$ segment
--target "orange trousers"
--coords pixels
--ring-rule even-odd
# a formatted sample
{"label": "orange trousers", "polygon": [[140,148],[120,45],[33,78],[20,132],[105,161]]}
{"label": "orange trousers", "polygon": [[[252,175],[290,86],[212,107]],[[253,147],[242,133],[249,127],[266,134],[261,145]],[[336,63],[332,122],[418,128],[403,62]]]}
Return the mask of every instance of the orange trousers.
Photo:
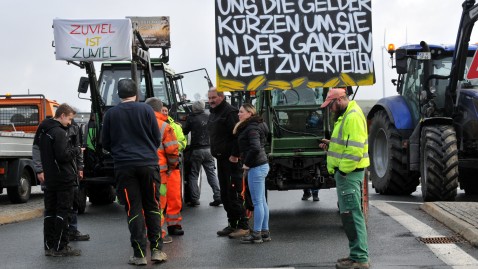
{"label": "orange trousers", "polygon": [[161,219],[162,234],[163,238],[167,233],[163,227],[165,220],[168,226],[177,225],[181,226],[182,217],[180,212],[182,207],[181,180],[180,170],[176,169],[170,172],[169,174],[165,171],[160,173],[162,185],[166,185],[166,196],[160,195]]}

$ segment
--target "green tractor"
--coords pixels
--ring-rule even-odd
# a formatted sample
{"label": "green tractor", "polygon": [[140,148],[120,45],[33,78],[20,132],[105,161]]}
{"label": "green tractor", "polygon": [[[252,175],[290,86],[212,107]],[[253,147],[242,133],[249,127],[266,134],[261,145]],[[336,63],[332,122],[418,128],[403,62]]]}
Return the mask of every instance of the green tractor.
{"label": "green tractor", "polygon": [[287,90],[276,89],[257,92],[256,107],[258,112],[268,124],[271,133],[267,150],[271,168],[266,180],[266,186],[268,190],[288,190],[314,188],[322,189],[335,187],[335,182],[327,172],[326,163],[326,152],[318,148],[322,138],[329,138],[332,129],[330,112],[320,108],[327,93],[327,89],[321,88],[298,88]]}

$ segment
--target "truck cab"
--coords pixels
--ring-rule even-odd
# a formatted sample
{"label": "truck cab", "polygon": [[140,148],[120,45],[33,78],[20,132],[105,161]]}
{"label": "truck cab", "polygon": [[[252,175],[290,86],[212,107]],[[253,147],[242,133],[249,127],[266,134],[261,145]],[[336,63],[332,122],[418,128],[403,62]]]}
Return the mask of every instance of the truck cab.
{"label": "truck cab", "polygon": [[55,112],[59,105],[56,101],[45,98],[45,96],[40,94],[18,95],[6,94],[8,95],[0,95],[0,194],[5,188],[11,202],[16,203],[24,203],[28,201],[31,193],[31,187],[40,184],[36,176],[32,159],[32,152],[33,138],[39,124],[46,118],[53,117]]}

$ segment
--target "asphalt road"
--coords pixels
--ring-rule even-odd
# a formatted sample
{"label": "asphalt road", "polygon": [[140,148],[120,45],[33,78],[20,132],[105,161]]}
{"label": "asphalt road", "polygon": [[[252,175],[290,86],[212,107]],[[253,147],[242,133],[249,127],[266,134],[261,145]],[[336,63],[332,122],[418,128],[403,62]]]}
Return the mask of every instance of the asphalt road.
{"label": "asphalt road", "polygon": [[[204,185],[199,207],[193,208],[185,207],[183,211],[185,236],[174,238],[174,242],[163,247],[169,258],[167,262],[159,265],[148,264],[147,268],[307,268],[334,268],[336,259],[347,255],[347,240],[341,225],[336,203],[335,189],[319,191],[320,202],[301,201],[301,191],[269,192],[271,242],[254,245],[244,245],[235,240],[216,236],[216,231],[226,226],[224,207],[210,207],[207,203],[213,199],[208,185]],[[73,242],[72,246],[83,250],[83,256],[61,258],[45,257],[42,245],[42,219],[38,218],[28,221],[0,226],[0,268],[132,268],[126,261],[132,253],[130,245],[125,214],[122,207],[116,204],[105,206],[93,206],[89,203],[86,214],[79,216],[80,231],[91,234],[91,242]],[[411,196],[405,197],[383,196],[372,193],[368,228],[369,234],[369,248],[373,268],[457,268],[452,259],[444,259],[431,250],[429,246],[417,240],[417,236],[388,213],[381,210],[378,205],[386,204],[405,212],[407,216],[418,220],[432,229],[446,236],[455,236],[453,232],[418,208],[421,203],[420,193],[416,192]],[[472,258],[471,263],[458,268],[478,268],[478,251],[465,241],[452,246]],[[460,193],[458,200],[471,199]]]}

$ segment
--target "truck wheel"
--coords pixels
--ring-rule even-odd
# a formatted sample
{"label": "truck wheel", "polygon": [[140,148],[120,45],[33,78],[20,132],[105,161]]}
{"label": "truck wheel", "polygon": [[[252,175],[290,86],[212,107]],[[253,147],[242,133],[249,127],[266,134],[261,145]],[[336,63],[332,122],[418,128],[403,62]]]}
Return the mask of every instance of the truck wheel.
{"label": "truck wheel", "polygon": [[9,187],[7,188],[7,192],[9,199],[12,203],[26,203],[29,199],[31,192],[31,181],[32,179],[30,173],[25,169],[24,169],[21,176],[19,181],[19,185],[14,187]]}
{"label": "truck wheel", "polygon": [[97,185],[90,188],[88,190],[88,194],[90,203],[97,205],[102,205],[109,204],[113,203],[116,197],[116,193],[114,187],[110,185]]}
{"label": "truck wheel", "polygon": [[84,214],[86,208],[87,192],[86,187],[80,185],[78,191],[78,214]]}
{"label": "truck wheel", "polygon": [[374,116],[372,120],[369,136],[369,154],[371,163],[370,170],[370,177],[376,192],[382,194],[409,195],[416,190],[419,183],[419,178],[418,173],[408,173],[406,164],[402,162],[406,159],[406,153],[402,148],[401,142],[402,138],[395,127],[391,123],[386,111],[378,111]]}
{"label": "truck wheel", "polygon": [[466,195],[474,195],[478,194],[478,181],[476,180],[476,176],[478,172],[478,169],[467,168],[459,167],[459,177],[460,187],[464,190]]}
{"label": "truck wheel", "polygon": [[421,163],[420,167],[421,175],[421,182],[422,196],[425,201],[454,201],[457,194],[458,180],[458,155],[456,134],[452,126],[441,125],[435,126],[426,126],[422,128],[420,146],[421,154]]}

